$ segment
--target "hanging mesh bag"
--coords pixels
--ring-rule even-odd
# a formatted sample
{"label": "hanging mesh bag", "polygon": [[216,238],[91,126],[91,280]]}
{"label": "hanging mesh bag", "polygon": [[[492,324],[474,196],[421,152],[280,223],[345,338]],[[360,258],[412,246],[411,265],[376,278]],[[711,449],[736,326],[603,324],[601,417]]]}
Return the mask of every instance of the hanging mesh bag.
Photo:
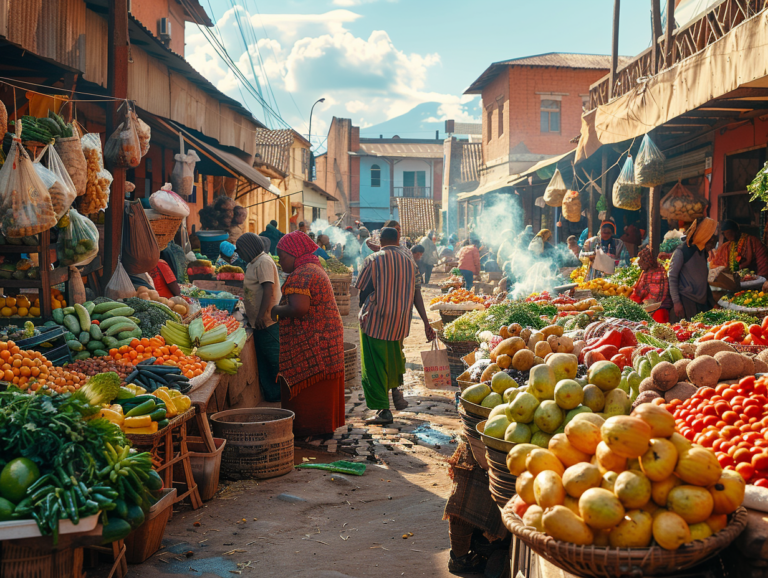
{"label": "hanging mesh bag", "polygon": [[641,186],[635,183],[634,167],[631,156],[628,156],[620,173],[613,187],[612,196],[613,206],[617,208],[634,211],[641,209]]}

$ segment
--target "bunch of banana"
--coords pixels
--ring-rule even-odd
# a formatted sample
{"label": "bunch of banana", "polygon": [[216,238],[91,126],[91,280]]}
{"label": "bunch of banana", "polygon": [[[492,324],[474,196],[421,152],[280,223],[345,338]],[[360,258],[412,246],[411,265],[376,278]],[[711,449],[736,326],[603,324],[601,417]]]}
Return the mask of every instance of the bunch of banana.
{"label": "bunch of banana", "polygon": [[160,334],[165,340],[167,344],[177,345],[181,348],[189,349],[193,346],[187,326],[174,321],[168,320],[161,328]]}

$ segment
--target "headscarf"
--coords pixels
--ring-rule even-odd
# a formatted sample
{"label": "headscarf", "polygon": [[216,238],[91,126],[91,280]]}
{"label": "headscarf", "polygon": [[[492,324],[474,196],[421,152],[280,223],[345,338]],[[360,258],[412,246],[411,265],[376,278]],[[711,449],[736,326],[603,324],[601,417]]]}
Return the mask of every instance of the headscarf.
{"label": "headscarf", "polygon": [[711,239],[715,232],[718,224],[712,218],[704,217],[695,220],[686,232],[686,244],[690,247],[693,243],[700,251],[704,251],[707,242]]}
{"label": "headscarf", "polygon": [[721,232],[729,231],[730,230],[734,231],[738,233],[740,230],[740,226],[735,221],[731,220],[725,220],[721,226]]}
{"label": "headscarf", "polygon": [[227,241],[223,241],[220,245],[220,253],[226,257],[232,257],[235,251],[235,245]]}
{"label": "headscarf", "polygon": [[253,233],[248,232],[240,236],[237,241],[237,250],[242,259],[247,263],[251,262],[262,253],[266,250],[262,241],[263,238]]}
{"label": "headscarf", "polygon": [[649,270],[657,268],[659,265],[657,258],[653,254],[650,248],[647,245],[640,249],[638,256],[638,266],[643,270]]}
{"label": "headscarf", "polygon": [[360,227],[358,231],[360,239],[365,239],[370,237],[370,233],[368,229],[365,227]]}
{"label": "headscarf", "polygon": [[264,251],[266,252],[270,252],[271,250],[271,244],[272,242],[270,238],[265,236],[259,236],[260,239],[264,247]]}
{"label": "headscarf", "polygon": [[616,233],[616,224],[611,221],[606,220],[601,223],[600,229],[602,230],[602,229],[605,225],[610,226],[613,230],[613,235],[617,234]]}
{"label": "headscarf", "polygon": [[541,229],[537,234],[536,236],[542,238],[543,242],[546,242],[551,238],[552,234],[550,230],[546,229]]}
{"label": "headscarf", "polygon": [[283,236],[277,244],[277,249],[284,251],[295,258],[295,269],[306,264],[314,264],[319,265],[319,258],[313,253],[318,249],[318,245],[313,242],[306,234],[300,231],[296,231]]}

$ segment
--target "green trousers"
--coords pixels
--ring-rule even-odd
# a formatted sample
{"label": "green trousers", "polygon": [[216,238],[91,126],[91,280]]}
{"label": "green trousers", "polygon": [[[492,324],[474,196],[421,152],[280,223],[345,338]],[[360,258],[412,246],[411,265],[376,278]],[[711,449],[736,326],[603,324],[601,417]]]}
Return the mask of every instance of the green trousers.
{"label": "green trousers", "polygon": [[405,371],[405,359],[401,341],[390,341],[377,339],[367,336],[361,329],[361,354],[362,386],[368,408],[374,410],[389,409],[389,390],[394,389],[402,385]]}

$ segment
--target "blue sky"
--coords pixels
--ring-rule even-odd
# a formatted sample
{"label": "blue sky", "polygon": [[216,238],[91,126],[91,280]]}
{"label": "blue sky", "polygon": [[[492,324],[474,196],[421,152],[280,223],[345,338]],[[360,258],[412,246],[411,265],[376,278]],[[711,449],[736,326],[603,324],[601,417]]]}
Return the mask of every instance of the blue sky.
{"label": "blue sky", "polygon": [[[613,0],[288,0],[200,0],[214,21],[231,57],[249,80],[253,78],[234,10],[240,11],[250,52],[256,62],[257,50],[264,62],[263,72],[258,66],[256,72],[264,86],[268,77],[281,118],[305,135],[310,107],[317,98],[326,97],[326,102],[316,106],[312,122],[313,142],[320,146],[333,116],[350,118],[364,129],[405,113],[423,102],[435,102],[436,119],[476,120],[478,99],[461,96],[465,89],[491,62],[552,51],[608,54],[610,50]],[[265,114],[258,103],[238,88],[238,83],[193,24],[187,27],[186,57],[221,90],[242,101],[263,121]],[[622,2],[620,48],[622,55],[635,55],[650,46],[650,0]],[[270,122],[274,128],[281,128],[276,121]]]}

